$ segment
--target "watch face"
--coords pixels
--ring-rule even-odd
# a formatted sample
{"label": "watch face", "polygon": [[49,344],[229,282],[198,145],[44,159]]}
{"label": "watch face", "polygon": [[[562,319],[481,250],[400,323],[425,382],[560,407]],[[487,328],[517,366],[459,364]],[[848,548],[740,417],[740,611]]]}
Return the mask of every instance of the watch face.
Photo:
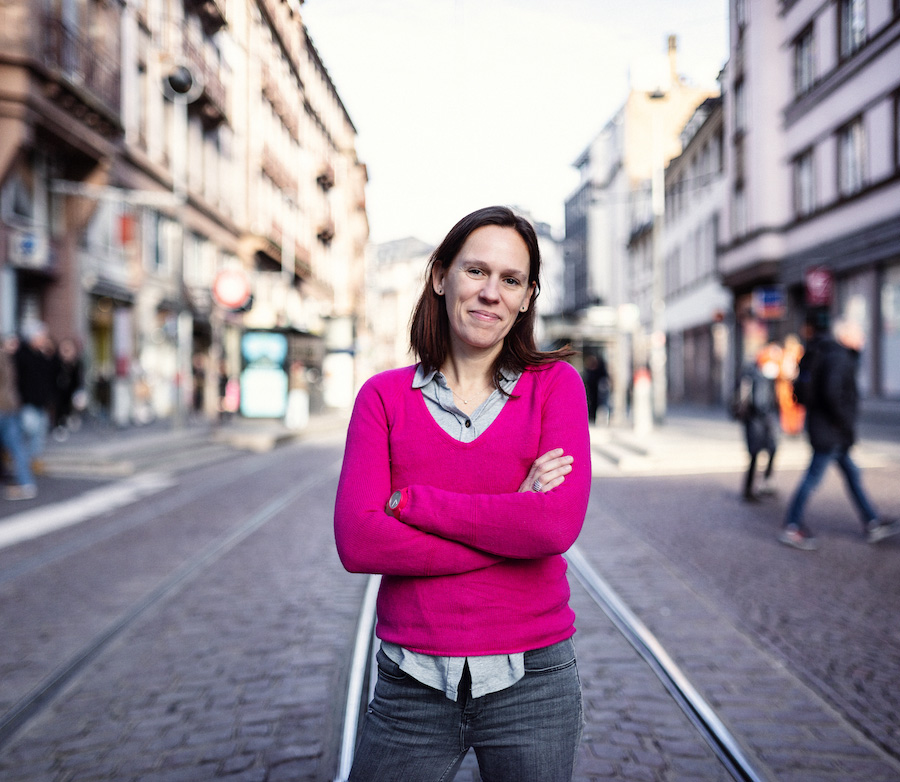
{"label": "watch face", "polygon": [[395,492],[392,496],[390,500],[390,505],[391,509],[396,509],[400,502],[401,497],[399,492]]}

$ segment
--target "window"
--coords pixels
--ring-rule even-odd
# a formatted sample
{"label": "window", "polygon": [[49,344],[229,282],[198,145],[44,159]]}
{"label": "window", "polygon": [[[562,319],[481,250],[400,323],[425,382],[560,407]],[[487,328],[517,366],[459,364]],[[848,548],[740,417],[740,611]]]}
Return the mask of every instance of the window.
{"label": "window", "polygon": [[735,189],[733,198],[732,221],[732,230],[735,236],[741,237],[747,233],[747,227],[748,223],[746,197],[744,189],[741,185]]}
{"label": "window", "polygon": [[736,140],[733,146],[734,158],[734,167],[733,174],[734,182],[739,186],[743,186],[745,179],[745,151],[744,140],[741,138]]}
{"label": "window", "polygon": [[34,223],[35,218],[34,197],[31,184],[33,177],[22,165],[21,170],[15,171],[9,178],[0,191],[0,212],[5,222],[15,225],[30,226]]}
{"label": "window", "polygon": [[881,389],[885,396],[900,399],[900,362],[893,360],[884,360],[889,356],[900,356],[900,264],[886,268],[881,286],[881,342],[883,359],[881,363]]}
{"label": "window", "polygon": [[839,131],[838,144],[838,187],[840,195],[845,197],[850,196],[861,191],[865,183],[865,157],[866,153],[865,134],[862,118],[858,118]]}
{"label": "window", "polygon": [[747,118],[746,91],[744,81],[741,80],[734,83],[734,125],[736,133],[741,133],[745,131]]}
{"label": "window", "polygon": [[795,95],[799,97],[807,93],[815,83],[815,56],[813,27],[809,26],[800,36],[795,43],[794,52],[794,83]]}
{"label": "window", "polygon": [[894,166],[895,170],[900,171],[900,92],[894,95],[893,114],[893,137],[894,159]]}
{"label": "window", "polygon": [[849,57],[862,47],[866,39],[866,5],[865,0],[840,0],[840,16],[839,20],[840,30],[840,54],[842,58]]}
{"label": "window", "polygon": [[794,160],[794,195],[795,213],[797,217],[803,217],[811,214],[815,209],[815,190],[813,149],[809,149]]}

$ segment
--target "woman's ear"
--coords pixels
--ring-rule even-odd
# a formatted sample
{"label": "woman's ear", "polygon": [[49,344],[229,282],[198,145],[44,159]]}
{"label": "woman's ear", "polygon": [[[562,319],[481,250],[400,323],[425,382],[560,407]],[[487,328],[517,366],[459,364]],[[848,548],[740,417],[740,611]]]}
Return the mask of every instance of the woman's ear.
{"label": "woman's ear", "polygon": [[529,287],[527,295],[521,307],[520,306],[520,311],[523,313],[527,311],[533,302],[535,295],[536,283],[532,282]]}
{"label": "woman's ear", "polygon": [[435,263],[432,269],[432,286],[436,295],[441,296],[443,295],[443,280],[445,275],[445,271],[440,263]]}

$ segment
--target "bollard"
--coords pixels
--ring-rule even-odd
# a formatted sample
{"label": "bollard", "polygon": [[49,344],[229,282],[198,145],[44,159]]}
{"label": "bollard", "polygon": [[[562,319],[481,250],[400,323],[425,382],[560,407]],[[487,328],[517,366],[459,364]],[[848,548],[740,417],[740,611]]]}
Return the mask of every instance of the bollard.
{"label": "bollard", "polygon": [[651,394],[651,380],[649,371],[645,368],[639,368],[634,374],[632,398],[632,410],[633,424],[635,433],[642,436],[650,433],[653,428],[653,414]]}

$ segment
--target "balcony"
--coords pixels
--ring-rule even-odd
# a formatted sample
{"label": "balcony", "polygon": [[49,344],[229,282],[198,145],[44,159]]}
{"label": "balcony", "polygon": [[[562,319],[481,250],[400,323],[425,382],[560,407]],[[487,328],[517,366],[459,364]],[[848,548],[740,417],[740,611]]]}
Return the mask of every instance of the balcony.
{"label": "balcony", "polygon": [[199,16],[204,30],[208,35],[212,35],[227,25],[224,8],[225,6],[224,0],[186,0],[185,4],[188,9],[195,12]]}
{"label": "balcony", "polygon": [[329,245],[333,239],[335,234],[335,228],[333,220],[327,218],[320,223],[317,232],[317,237],[322,244]]}
{"label": "balcony", "polygon": [[269,68],[263,63],[261,70],[262,93],[269,102],[293,138],[299,141],[299,124],[296,114],[290,107]]}
{"label": "balcony", "polygon": [[196,101],[192,104],[192,108],[199,112],[204,125],[207,129],[211,129],[222,123],[227,121],[227,98],[225,86],[219,76],[218,69],[211,66],[204,57],[201,50],[191,41],[187,40],[184,43],[184,54],[194,72],[199,76],[203,86],[202,92]]}
{"label": "balcony", "polygon": [[[120,67],[115,59],[96,47],[93,43],[77,31],[67,28],[59,18],[46,17],[44,21],[43,48],[43,65],[57,78],[48,93],[68,110],[83,115],[87,122],[89,109],[101,108],[108,114],[107,119],[114,119],[118,122],[121,103],[120,86],[121,78]],[[81,103],[80,111],[76,111],[77,103]]]}
{"label": "balcony", "polygon": [[279,189],[289,194],[295,194],[297,191],[297,178],[293,176],[287,167],[278,155],[265,143],[262,151],[261,166],[263,171],[274,183]]}
{"label": "balcony", "polygon": [[323,191],[327,192],[335,185],[334,170],[331,164],[325,163],[321,167],[316,179],[316,181]]}

